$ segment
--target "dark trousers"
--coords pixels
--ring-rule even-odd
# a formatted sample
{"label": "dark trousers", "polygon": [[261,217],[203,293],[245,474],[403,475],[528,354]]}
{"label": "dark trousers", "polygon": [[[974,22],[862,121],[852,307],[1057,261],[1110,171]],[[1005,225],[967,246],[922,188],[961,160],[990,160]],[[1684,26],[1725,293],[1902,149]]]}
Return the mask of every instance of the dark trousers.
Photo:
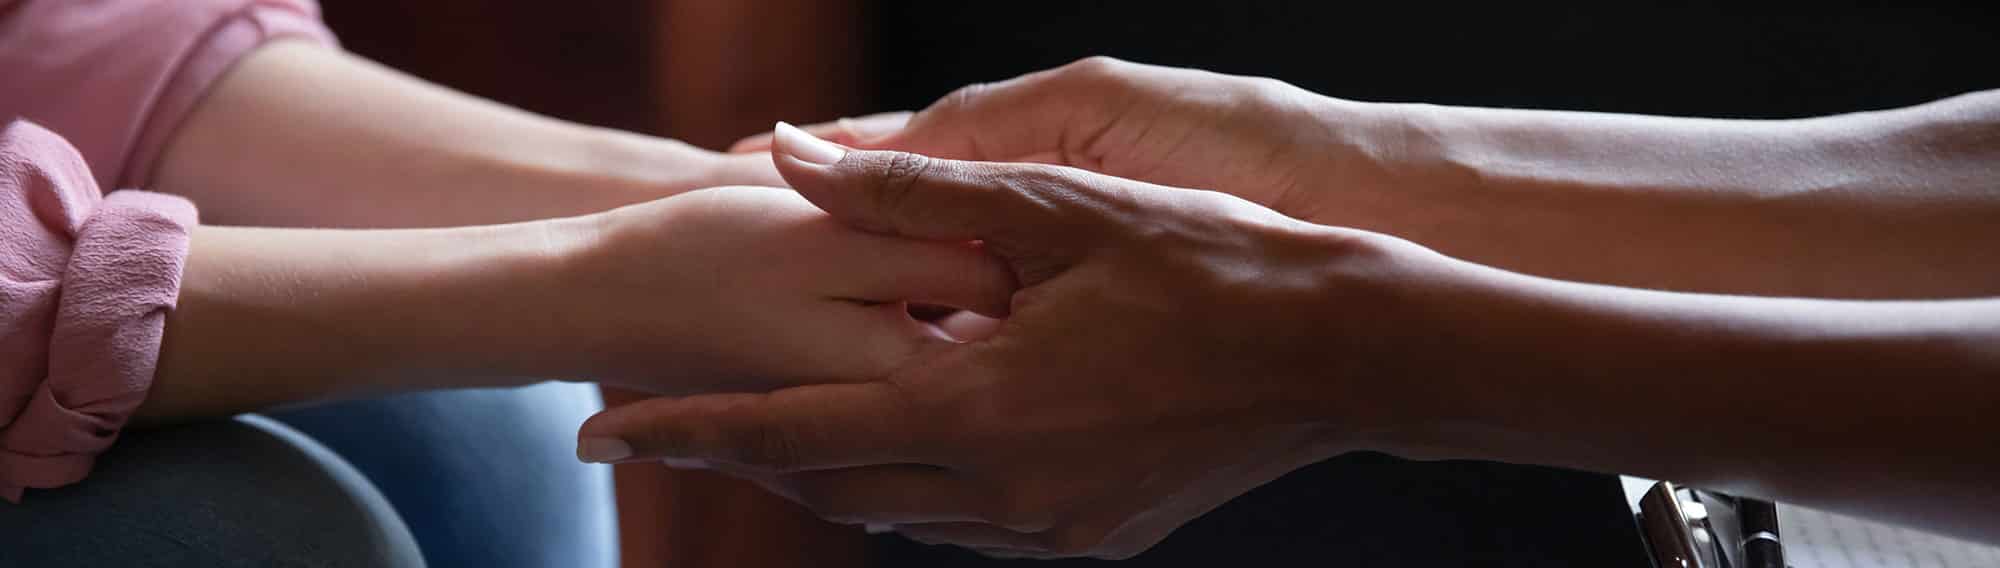
{"label": "dark trousers", "polygon": [[[1239,498],[1185,526],[1149,552],[1125,561],[1065,560],[1033,566],[1099,565],[1121,568],[1201,566],[1288,567],[1293,566],[1387,567],[1392,566],[1449,567],[1639,567],[1648,565],[1616,477],[1547,468],[1471,461],[1413,462],[1373,453],[1352,453],[1307,467]],[[885,535],[875,542],[884,566],[972,567],[1037,561],[987,559],[957,548],[928,546]]]}

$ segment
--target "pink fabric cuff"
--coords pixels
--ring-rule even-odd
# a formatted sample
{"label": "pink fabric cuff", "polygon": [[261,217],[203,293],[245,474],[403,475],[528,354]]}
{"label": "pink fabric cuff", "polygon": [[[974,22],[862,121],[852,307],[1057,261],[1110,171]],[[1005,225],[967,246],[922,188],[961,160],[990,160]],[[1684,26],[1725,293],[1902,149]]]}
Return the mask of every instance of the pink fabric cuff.
{"label": "pink fabric cuff", "polygon": [[0,366],[0,448],[0,497],[17,502],[24,487],[54,487],[79,481],[89,470],[96,455],[108,447],[146,394],[154,374],[166,313],[174,306],[196,214],[193,204],[179,197],[132,190],[101,196],[77,152],[58,136],[29,122],[13,122],[0,131],[0,198],[0,214],[9,225],[0,262],[0,300],[7,315],[23,318],[0,328],[8,360]]}

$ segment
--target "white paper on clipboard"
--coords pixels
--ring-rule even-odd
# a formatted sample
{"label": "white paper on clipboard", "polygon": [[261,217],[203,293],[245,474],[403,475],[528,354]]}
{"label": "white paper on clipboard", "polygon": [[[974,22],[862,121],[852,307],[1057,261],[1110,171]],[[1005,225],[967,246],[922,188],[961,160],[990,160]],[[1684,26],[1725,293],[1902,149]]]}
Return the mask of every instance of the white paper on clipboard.
{"label": "white paper on clipboard", "polygon": [[1974,543],[1816,510],[1779,504],[1778,517],[1787,563],[1794,568],[1989,568],[2000,567],[2000,547]]}

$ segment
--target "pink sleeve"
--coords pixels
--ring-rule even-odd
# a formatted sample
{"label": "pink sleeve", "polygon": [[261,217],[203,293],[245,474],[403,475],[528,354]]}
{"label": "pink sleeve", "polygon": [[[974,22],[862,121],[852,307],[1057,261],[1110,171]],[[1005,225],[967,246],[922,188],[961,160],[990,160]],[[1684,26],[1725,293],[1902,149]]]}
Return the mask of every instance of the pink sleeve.
{"label": "pink sleeve", "polygon": [[0,128],[0,498],[17,501],[24,487],[53,487],[75,482],[88,472],[95,456],[110,445],[132,411],[142,402],[153,378],[166,312],[174,306],[196,213],[192,204],[179,197],[133,190],[101,195],[81,156],[60,137],[32,123],[15,120]]}
{"label": "pink sleeve", "polygon": [[205,92],[240,57],[262,43],[277,37],[296,37],[331,44],[334,38],[318,20],[318,6],[310,0],[0,0],[0,75],[9,86],[0,90],[0,122],[24,117],[60,134],[75,146],[92,169],[98,188],[146,187],[160,149]]}

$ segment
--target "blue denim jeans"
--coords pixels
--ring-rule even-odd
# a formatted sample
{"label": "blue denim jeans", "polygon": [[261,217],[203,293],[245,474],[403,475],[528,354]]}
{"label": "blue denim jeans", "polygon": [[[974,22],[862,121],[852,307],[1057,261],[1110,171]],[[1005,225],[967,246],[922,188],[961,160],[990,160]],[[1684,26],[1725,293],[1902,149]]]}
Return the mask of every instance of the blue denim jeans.
{"label": "blue denim jeans", "polygon": [[583,421],[603,407],[596,385],[552,382],[521,388],[424,392],[381,399],[323,405],[271,415],[331,448],[371,480],[407,523],[431,566],[614,568],[617,564],[617,528],[610,466],[578,463],[574,454],[576,430]]}
{"label": "blue denim jeans", "polygon": [[576,426],[602,405],[593,385],[550,383],[523,388],[434,392],[318,406],[299,410],[125,434],[84,482],[65,488],[29,491],[21,505],[0,504],[0,566],[389,566],[610,567],[617,564],[616,528],[609,468],[577,463],[572,455]]}

